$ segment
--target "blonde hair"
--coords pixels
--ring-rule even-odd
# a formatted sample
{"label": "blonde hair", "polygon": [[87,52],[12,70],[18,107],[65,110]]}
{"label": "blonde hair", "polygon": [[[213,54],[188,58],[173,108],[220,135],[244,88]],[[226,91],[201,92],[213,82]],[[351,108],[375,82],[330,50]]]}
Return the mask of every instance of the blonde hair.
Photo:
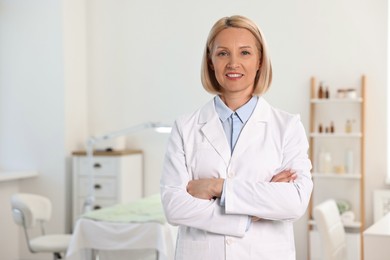
{"label": "blonde hair", "polygon": [[201,73],[201,79],[204,89],[212,94],[220,94],[220,86],[211,67],[211,60],[210,56],[216,36],[223,30],[229,28],[239,28],[246,29],[252,33],[256,40],[256,45],[258,49],[260,62],[260,68],[255,77],[253,95],[262,95],[268,90],[272,81],[272,67],[265,39],[259,27],[251,20],[243,16],[235,15],[236,16],[225,17],[218,20],[211,29],[209,33],[203,55]]}

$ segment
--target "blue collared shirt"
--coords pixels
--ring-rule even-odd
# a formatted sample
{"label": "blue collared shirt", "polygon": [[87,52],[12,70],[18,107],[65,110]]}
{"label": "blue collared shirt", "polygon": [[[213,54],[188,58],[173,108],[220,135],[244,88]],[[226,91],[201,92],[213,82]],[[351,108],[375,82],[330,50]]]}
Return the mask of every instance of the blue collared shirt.
{"label": "blue collared shirt", "polygon": [[229,144],[231,148],[231,152],[233,152],[235,145],[237,141],[238,135],[232,139],[232,114],[236,114],[238,118],[239,125],[234,127],[238,127],[240,133],[245,124],[248,120],[252,114],[255,108],[258,101],[258,97],[254,96],[245,104],[239,108],[235,111],[232,111],[222,100],[219,96],[214,97],[215,108],[217,113],[219,117],[226,135]]}

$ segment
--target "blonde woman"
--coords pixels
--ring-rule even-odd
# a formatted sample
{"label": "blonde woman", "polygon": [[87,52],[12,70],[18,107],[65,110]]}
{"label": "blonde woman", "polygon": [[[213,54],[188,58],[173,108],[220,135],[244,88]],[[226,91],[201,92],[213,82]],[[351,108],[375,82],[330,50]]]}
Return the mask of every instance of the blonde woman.
{"label": "blonde woman", "polygon": [[237,260],[255,259],[260,260],[295,260],[293,222],[305,213],[313,186],[310,173],[311,164],[307,154],[308,146],[305,132],[299,117],[272,107],[262,96],[268,89],[272,80],[272,68],[264,36],[255,23],[245,17],[240,16],[224,17],[217,21],[210,31],[204,52],[201,77],[204,88],[216,96],[200,109],[176,120],[167,149],[161,180],[161,193],[163,206],[167,219],[171,224],[179,225],[176,253],[176,260],[189,260],[193,259],[212,260],[226,259]]}

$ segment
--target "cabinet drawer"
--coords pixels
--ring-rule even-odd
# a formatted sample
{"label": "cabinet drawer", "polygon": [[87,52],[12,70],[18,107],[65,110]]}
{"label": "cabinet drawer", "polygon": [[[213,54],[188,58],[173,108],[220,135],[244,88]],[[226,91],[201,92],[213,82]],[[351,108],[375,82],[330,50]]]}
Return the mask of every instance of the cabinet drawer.
{"label": "cabinet drawer", "polygon": [[[116,175],[118,170],[118,165],[119,161],[115,159],[108,157],[94,157],[93,160],[93,170],[96,175],[105,175],[103,176],[112,175]],[[81,157],[83,158],[78,158],[78,173],[81,175],[88,175],[90,170],[89,159],[86,157]]]}
{"label": "cabinet drawer", "polygon": [[[95,192],[95,197],[111,198],[115,198],[116,196],[117,186],[116,185],[117,180],[114,178],[95,178],[94,190]],[[83,197],[88,195],[89,187],[89,178],[87,177],[82,177],[80,178],[79,179],[79,186],[78,184],[79,190],[79,197]]]}
{"label": "cabinet drawer", "polygon": [[[116,200],[110,199],[101,199],[95,198],[95,201],[92,207],[95,210],[106,207],[115,205],[116,204],[117,204]],[[78,209],[80,214],[84,212],[84,207],[85,199],[87,198],[79,198],[78,203],[77,201]]]}

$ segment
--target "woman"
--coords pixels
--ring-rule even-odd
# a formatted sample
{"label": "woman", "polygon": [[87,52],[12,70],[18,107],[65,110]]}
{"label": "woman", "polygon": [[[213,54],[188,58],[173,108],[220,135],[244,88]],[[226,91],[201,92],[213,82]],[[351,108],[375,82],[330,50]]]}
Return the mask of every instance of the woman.
{"label": "woman", "polygon": [[179,225],[176,253],[176,258],[181,260],[202,259],[218,260],[223,259],[241,260],[254,259],[290,260],[295,258],[293,222],[302,216],[306,210],[312,190],[312,183],[310,174],[311,164],[307,155],[308,145],[304,129],[298,115],[292,115],[274,108],[265,101],[262,96],[269,88],[272,78],[272,70],[264,37],[258,27],[250,20],[240,15],[219,19],[210,31],[203,57],[202,70],[202,84],[207,91],[216,95],[211,101],[194,113],[180,118],[175,122],[167,149],[161,181],[162,202],[167,219],[171,224]]}

